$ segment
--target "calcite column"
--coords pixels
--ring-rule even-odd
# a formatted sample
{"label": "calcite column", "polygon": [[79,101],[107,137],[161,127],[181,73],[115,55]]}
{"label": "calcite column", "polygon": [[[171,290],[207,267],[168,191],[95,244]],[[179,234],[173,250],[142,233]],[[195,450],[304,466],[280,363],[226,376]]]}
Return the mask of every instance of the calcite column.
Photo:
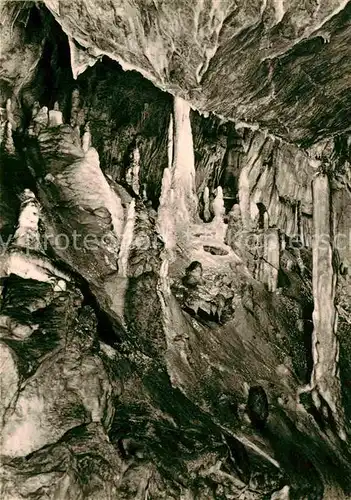
{"label": "calcite column", "polygon": [[172,188],[174,192],[176,203],[176,216],[178,221],[189,222],[194,219],[197,212],[197,198],[195,192],[195,165],[193,141],[190,117],[190,107],[188,103],[179,97],[175,97],[173,109],[173,147],[172,170]]}
{"label": "calcite column", "polygon": [[320,409],[327,419],[331,413],[339,430],[339,435],[343,435],[342,427],[343,417],[341,402],[341,391],[338,366],[339,348],[337,334],[337,321],[338,317],[335,302],[335,296],[337,281],[337,271],[333,266],[333,246],[332,213],[330,183],[326,174],[318,173],[312,182],[313,202],[313,239],[312,243],[313,265],[313,296],[314,300],[312,349],[313,353],[313,369],[311,379],[312,396],[316,407]]}
{"label": "calcite column", "polygon": [[212,222],[212,225],[215,230],[216,239],[224,243],[227,227],[224,222],[223,218],[225,214],[225,209],[223,195],[223,191],[221,186],[218,186],[216,193],[216,196],[213,202],[212,206],[214,214],[214,218]]}
{"label": "calcite column", "polygon": [[173,248],[177,239],[186,240],[190,224],[196,220],[198,207],[198,202],[195,189],[195,165],[192,132],[190,118],[190,107],[188,103],[181,98],[175,97],[174,101],[173,114],[170,121],[168,137],[168,158],[169,166],[164,170],[158,216],[158,223],[159,231],[164,239],[166,248],[169,249]]}

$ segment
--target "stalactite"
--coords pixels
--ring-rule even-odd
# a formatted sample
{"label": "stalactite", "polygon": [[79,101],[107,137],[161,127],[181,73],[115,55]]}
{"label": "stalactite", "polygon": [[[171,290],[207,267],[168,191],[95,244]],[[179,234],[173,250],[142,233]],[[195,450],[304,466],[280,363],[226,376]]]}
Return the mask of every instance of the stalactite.
{"label": "stalactite", "polygon": [[312,246],[313,268],[313,295],[314,299],[312,347],[313,351],[313,369],[311,379],[311,386],[313,399],[316,406],[328,421],[331,414],[338,429],[340,437],[344,438],[343,423],[343,414],[341,402],[341,391],[338,366],[339,350],[337,335],[337,310],[335,304],[335,296],[337,281],[337,271],[333,266],[333,249],[331,219],[331,196],[329,180],[326,174],[318,173],[312,182],[313,196],[313,237]]}
{"label": "stalactite", "polygon": [[[159,232],[163,238],[165,244],[165,248],[169,253],[173,249],[176,243],[174,228],[174,215],[172,212],[172,204],[174,197],[174,192],[172,188],[172,181],[173,175],[172,170],[173,164],[174,142],[174,125],[173,116],[171,113],[168,130],[168,144],[167,148],[168,156],[168,166],[163,173],[159,212],[158,223]],[[167,261],[164,265],[168,268],[168,259],[164,259]]]}
{"label": "stalactite", "polygon": [[190,119],[190,106],[182,99],[175,96],[174,101],[173,117],[170,119],[168,135],[168,158],[169,166],[164,170],[158,215],[158,223],[159,231],[164,239],[166,248],[170,250],[175,247],[175,235],[181,239],[187,239],[189,229],[189,225],[197,220],[197,214],[198,202],[195,190],[195,169],[193,143],[192,133]]}
{"label": "stalactite", "polygon": [[91,51],[89,52],[85,50],[78,45],[73,38],[69,37],[68,38],[69,47],[70,51],[71,67],[73,78],[76,80],[79,75],[83,73],[87,68],[92,66],[98,61],[98,57],[91,55]]}
{"label": "stalactite", "polygon": [[127,215],[127,219],[122,238],[121,243],[118,259],[118,274],[122,277],[128,277],[128,261],[130,249],[133,240],[135,221],[136,214],[135,211],[135,199],[132,199],[129,205]]}

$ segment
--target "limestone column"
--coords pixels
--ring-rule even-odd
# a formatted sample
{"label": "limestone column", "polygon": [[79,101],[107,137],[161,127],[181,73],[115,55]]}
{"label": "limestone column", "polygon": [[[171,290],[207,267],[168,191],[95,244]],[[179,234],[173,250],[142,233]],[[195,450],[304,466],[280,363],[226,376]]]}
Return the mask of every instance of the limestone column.
{"label": "limestone column", "polygon": [[340,437],[343,437],[343,414],[341,402],[341,390],[338,365],[339,353],[339,347],[337,335],[337,321],[338,317],[335,302],[335,296],[337,281],[337,271],[333,266],[333,243],[331,193],[329,180],[327,175],[323,173],[318,173],[312,183],[313,205],[313,238],[312,245],[313,267],[313,295],[314,301],[312,342],[313,358],[313,369],[311,377],[311,386],[313,399],[316,406],[323,414],[327,420],[331,413],[338,428]]}
{"label": "limestone column", "polygon": [[193,141],[190,118],[190,107],[188,103],[179,97],[175,97],[173,109],[173,147],[172,170],[172,187],[176,202],[175,208],[177,221],[189,222],[195,218],[197,211],[197,198],[195,188],[195,163]]}

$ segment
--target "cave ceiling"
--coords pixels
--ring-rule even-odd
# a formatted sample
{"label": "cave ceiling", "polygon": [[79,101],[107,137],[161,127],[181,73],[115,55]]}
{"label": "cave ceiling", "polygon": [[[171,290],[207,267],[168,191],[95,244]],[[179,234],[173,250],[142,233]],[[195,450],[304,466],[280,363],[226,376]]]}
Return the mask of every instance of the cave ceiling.
{"label": "cave ceiling", "polygon": [[[350,131],[351,116],[348,111],[351,103],[351,29],[350,24],[351,4],[343,0],[316,1],[312,0],[251,0],[247,1],[217,0],[173,1],[151,0],[78,0],[74,2],[45,0],[38,7],[50,11],[69,39],[73,75],[76,77],[104,55],[119,62],[125,70],[136,70],[162,90],[184,98],[193,108],[204,113],[212,113],[226,120],[265,130],[272,134],[305,147],[329,137]],[[1,78],[16,85],[28,79],[40,56],[45,27],[40,24],[24,45],[18,44],[26,22],[19,23],[18,11],[27,9],[32,2],[4,2],[2,31],[2,63]]]}
{"label": "cave ceiling", "polygon": [[316,1],[312,0],[212,0],[178,1],[147,0],[78,0],[74,2],[60,2],[56,0],[45,0],[46,5],[67,34],[94,56],[105,55],[120,62],[125,69],[136,69],[160,88],[184,99],[201,112],[212,112],[224,118],[260,127],[290,142],[307,145],[350,129],[351,116],[348,112],[351,102],[351,31],[350,22],[351,4],[343,0]]}

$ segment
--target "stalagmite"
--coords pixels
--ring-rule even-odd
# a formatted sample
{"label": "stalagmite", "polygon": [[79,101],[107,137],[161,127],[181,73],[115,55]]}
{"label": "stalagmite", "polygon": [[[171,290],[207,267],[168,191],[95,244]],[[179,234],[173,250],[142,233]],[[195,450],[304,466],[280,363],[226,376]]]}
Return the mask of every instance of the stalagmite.
{"label": "stalagmite", "polygon": [[135,199],[132,199],[128,208],[127,219],[122,238],[121,243],[118,259],[118,274],[123,277],[127,277],[128,269],[128,261],[130,248],[132,243],[133,239],[135,220]]}
{"label": "stalagmite", "polygon": [[62,113],[59,109],[59,106],[57,102],[55,102],[54,107],[54,109],[49,111],[49,125],[50,127],[54,127],[59,126],[63,124],[63,117]]}
{"label": "stalagmite", "polygon": [[268,230],[269,226],[269,217],[267,212],[265,212],[263,216],[263,226],[264,230]]}
{"label": "stalagmite", "polygon": [[190,119],[190,106],[182,99],[175,96],[173,114],[170,120],[168,135],[168,167],[164,170],[158,215],[158,229],[164,240],[166,251],[173,249],[177,240],[184,242],[189,236],[189,225],[197,220],[198,201],[195,190],[195,164],[192,133]]}
{"label": "stalagmite", "polygon": [[205,222],[209,222],[211,218],[210,207],[209,189],[207,185],[204,190],[203,197],[204,209],[203,213],[203,217]]}
{"label": "stalagmite", "polygon": [[6,104],[5,112],[6,120],[2,128],[2,133],[1,133],[5,151],[12,156],[15,152],[15,148],[12,136],[12,131],[14,122],[12,110],[12,106],[11,99],[7,99]]}
{"label": "stalagmite", "polygon": [[130,165],[127,169],[125,176],[125,180],[127,184],[131,187],[132,187],[133,181],[132,165],[131,167]]}
{"label": "stalagmite", "polygon": [[217,190],[216,191],[216,196],[213,202],[213,210],[215,217],[220,218],[222,218],[225,213],[225,210],[223,196],[223,191],[221,186],[218,186]]}
{"label": "stalagmite", "polygon": [[15,153],[15,148],[12,136],[12,126],[10,121],[7,121],[5,127],[4,147],[5,151],[10,155],[16,154]]}
{"label": "stalagmite", "polygon": [[135,194],[140,195],[140,182],[139,178],[140,168],[140,152],[138,146],[136,145],[132,152],[131,159],[131,163],[128,168],[126,172],[125,179],[127,183],[133,190]]}
{"label": "stalagmite", "polygon": [[34,118],[33,120],[34,122],[34,132],[37,136],[43,128],[47,127],[49,118],[48,113],[48,108],[44,105],[38,112]]}
{"label": "stalagmite", "polygon": [[10,114],[12,114],[11,105],[11,100],[9,97],[6,101],[6,111],[7,119],[8,119]]}
{"label": "stalagmite", "polygon": [[312,247],[313,269],[313,296],[314,300],[312,345],[313,355],[313,369],[311,377],[311,386],[313,399],[316,407],[322,411],[324,417],[328,420],[330,413],[333,417],[341,438],[345,438],[343,428],[343,413],[341,403],[341,390],[338,367],[339,349],[337,334],[337,312],[335,304],[335,296],[337,281],[337,271],[333,266],[333,257],[331,201],[330,183],[326,174],[318,173],[312,182],[313,202],[313,236]]}
{"label": "stalagmite", "polygon": [[23,247],[33,250],[38,251],[41,249],[40,241],[39,228],[40,207],[38,202],[35,197],[34,193],[28,189],[25,189],[21,197],[21,205],[18,223],[13,242],[16,246]]}
{"label": "stalagmite", "polygon": [[82,148],[85,153],[87,153],[91,146],[91,135],[89,121],[85,126],[85,130],[82,139]]}
{"label": "stalagmite", "polygon": [[224,222],[223,217],[225,214],[225,209],[223,195],[223,191],[221,186],[218,186],[216,193],[216,196],[213,202],[212,206],[214,214],[214,218],[212,223],[215,228],[216,233],[216,237],[222,242],[224,242],[227,227]]}
{"label": "stalagmite", "polygon": [[32,112],[32,118],[34,118],[38,113],[40,109],[40,105],[39,101],[35,101],[33,105]]}
{"label": "stalagmite", "polygon": [[174,223],[171,200],[173,200],[172,181],[173,146],[173,117],[171,114],[168,131],[168,167],[163,172],[161,192],[159,203],[157,226],[158,226],[158,230],[164,241],[166,250],[170,251],[175,246]]}
{"label": "stalagmite", "polygon": [[10,98],[8,98],[6,102],[6,118],[11,124],[11,126],[13,126],[15,122],[14,123],[14,118],[12,108],[12,102]]}
{"label": "stalagmite", "polygon": [[0,108],[0,145],[4,144],[3,143],[5,132],[6,121],[5,117],[4,108]]}
{"label": "stalagmite", "polygon": [[243,228],[242,225],[242,221],[240,207],[238,204],[234,204],[231,210],[228,215],[228,222],[225,243],[233,248],[240,248],[242,245],[241,237]]}
{"label": "stalagmite", "polygon": [[78,89],[74,89],[72,92],[71,101],[71,126],[74,127],[78,124],[78,117],[80,106],[80,94]]}
{"label": "stalagmite", "polygon": [[137,145],[133,151],[133,156],[132,177],[132,187],[135,194],[139,195],[140,189],[139,179],[140,165],[140,152],[138,147]]}
{"label": "stalagmite", "polygon": [[259,280],[265,284],[270,292],[276,292],[278,281],[278,272],[280,265],[281,241],[281,236],[279,230],[274,227],[270,227],[270,220],[269,215],[265,208],[261,203],[259,209],[258,230],[258,240],[260,245],[259,252],[260,263],[259,263],[256,276]]}
{"label": "stalagmite", "polygon": [[40,110],[40,105],[39,101],[35,101],[32,108],[31,119],[31,121],[28,127],[27,132],[29,136],[35,136],[35,118],[38,114]]}
{"label": "stalagmite", "polygon": [[[40,205],[32,191],[26,188],[21,196],[21,204],[17,227],[13,239],[8,247],[0,266],[0,274],[2,278],[13,274],[22,278],[51,283],[54,291],[57,291],[57,286],[61,291],[65,285],[61,280],[70,281],[69,275],[61,271],[55,267],[45,253],[47,249],[45,244],[41,244],[39,231]],[[17,325],[17,333],[27,331],[25,326],[23,331],[20,321]]]}

